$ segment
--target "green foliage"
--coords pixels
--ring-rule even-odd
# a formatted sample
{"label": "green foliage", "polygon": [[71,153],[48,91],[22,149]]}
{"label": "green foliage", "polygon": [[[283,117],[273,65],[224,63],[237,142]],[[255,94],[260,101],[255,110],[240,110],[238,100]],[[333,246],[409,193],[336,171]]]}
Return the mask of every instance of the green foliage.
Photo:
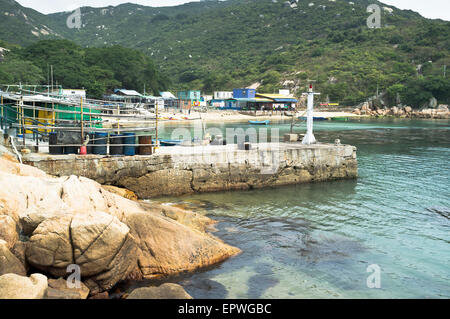
{"label": "green foliage", "polygon": [[49,84],[49,68],[53,66],[54,82],[68,88],[85,88],[89,96],[100,98],[107,92],[119,87],[142,91],[145,84],[147,92],[157,94],[161,90],[165,90],[169,84],[168,79],[160,74],[150,58],[139,51],[118,46],[107,48],[95,48],[85,49],[68,40],[44,40],[31,45],[23,49],[15,48],[6,57],[5,61],[0,64],[0,82],[6,84],[22,83],[35,84]]}
{"label": "green foliage", "polygon": [[[394,10],[393,14],[382,11],[382,29],[369,29],[366,25],[368,5],[374,3],[386,6],[375,0],[355,0],[353,5],[346,1],[314,0],[315,6],[309,7],[311,1],[301,0],[296,11],[282,1],[258,0],[208,0],[171,7],[145,7],[129,3],[108,9],[106,14],[99,8],[81,8],[84,27],[79,30],[66,28],[67,12],[44,16],[23,8],[28,16],[33,15],[34,23],[40,31],[44,25],[59,35],[89,49],[74,48],[67,44],[57,56],[48,57],[41,53],[42,59],[36,60],[31,55],[27,57],[47,74],[47,62],[53,60],[58,81],[86,86],[93,93],[116,86],[118,81],[123,86],[142,90],[144,83],[151,91],[163,86],[172,89],[202,89],[207,93],[247,86],[256,82],[264,84],[259,90],[274,92],[287,80],[294,82],[291,88],[302,92],[308,80],[316,80],[317,89],[323,91],[320,99],[325,100],[328,95],[333,102],[352,105],[374,95],[377,90],[387,92],[393,104],[397,93],[415,107],[419,107],[433,94],[442,104],[448,99],[441,89],[446,86],[439,82],[436,88],[431,88],[419,78],[442,78],[443,65],[450,65],[450,22],[426,19],[411,11]],[[32,27],[17,16],[0,20],[0,38],[15,43],[26,43],[44,38],[42,33],[37,37],[31,33]],[[117,45],[138,49],[153,60],[159,68],[135,53],[124,53]],[[82,67],[67,61],[68,65],[63,65],[65,55],[67,60],[80,61]],[[167,80],[158,70],[171,77],[171,85]],[[9,0],[0,0],[3,8],[3,2],[14,3]],[[422,64],[421,73],[415,70]],[[101,70],[91,68],[98,65]]]}
{"label": "green foliage", "polygon": [[43,74],[41,69],[32,64],[31,62],[14,59],[8,59],[8,60],[0,64],[0,83],[3,84],[21,83],[24,84],[33,84],[40,83],[44,78]]}
{"label": "green foliage", "polygon": [[412,105],[413,107],[418,108],[425,106],[429,102],[432,97],[435,97],[439,102],[444,103],[450,103],[450,79],[448,78],[429,76],[431,77],[426,77],[408,80],[403,90],[400,91],[401,97],[404,104]]}

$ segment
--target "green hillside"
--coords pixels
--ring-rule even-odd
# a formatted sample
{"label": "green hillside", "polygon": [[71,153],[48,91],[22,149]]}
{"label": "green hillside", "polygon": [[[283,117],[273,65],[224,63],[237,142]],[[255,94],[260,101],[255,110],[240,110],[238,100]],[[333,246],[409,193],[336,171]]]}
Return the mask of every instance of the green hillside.
{"label": "green hillside", "polygon": [[145,84],[148,92],[157,93],[168,88],[170,80],[159,72],[150,58],[138,50],[117,46],[106,48],[84,48],[68,40],[42,40],[24,48],[6,45],[12,49],[5,56],[4,61],[0,63],[0,84],[11,84],[15,83],[30,84],[49,84],[49,66],[53,67],[53,77],[56,84],[60,84],[67,88],[85,88],[89,96],[99,98],[105,93],[121,87],[141,90]]}
{"label": "green hillside", "polygon": [[23,45],[29,44],[43,39],[60,37],[56,31],[50,27],[50,23],[54,19],[32,9],[26,8],[22,6],[18,3],[12,0],[0,0],[0,40],[12,43]]}
{"label": "green hillside", "polygon": [[[317,81],[318,88],[323,94],[320,98],[353,105],[380,91],[388,91],[391,102],[399,95],[403,102],[419,107],[434,96],[441,102],[449,102],[450,83],[443,76],[444,65],[450,65],[450,22],[426,19],[411,11],[403,11],[372,0],[335,0],[300,0],[295,10],[283,1],[263,0],[239,0],[217,1],[212,0],[185,4],[181,6],[157,8],[128,4],[105,8],[82,8],[82,29],[70,29],[65,25],[69,13],[58,13],[47,16],[49,27],[65,38],[73,41],[85,47],[106,47],[117,45],[139,49],[153,60],[161,72],[171,80],[171,89],[192,88],[209,92],[260,83],[259,91],[274,92],[280,88],[289,88],[298,93],[303,92],[308,79]],[[366,11],[367,6],[375,2],[382,6],[382,29],[369,29],[365,23],[369,15]],[[19,43],[4,37],[0,30],[0,38]]]}

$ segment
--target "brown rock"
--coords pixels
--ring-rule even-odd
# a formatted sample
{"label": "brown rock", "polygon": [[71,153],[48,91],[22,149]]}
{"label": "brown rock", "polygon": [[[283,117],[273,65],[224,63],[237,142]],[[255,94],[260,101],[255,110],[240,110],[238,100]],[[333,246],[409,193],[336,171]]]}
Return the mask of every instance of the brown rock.
{"label": "brown rock", "polygon": [[18,241],[11,250],[11,251],[19,260],[25,268],[28,274],[29,266],[26,260],[26,249],[28,242],[26,242]]}
{"label": "brown rock", "polygon": [[47,277],[41,274],[33,274],[29,277],[21,276],[14,274],[7,274],[0,276],[0,299],[42,299],[45,297],[48,286]]}
{"label": "brown rock", "polygon": [[352,112],[357,115],[361,115],[361,110],[358,108],[357,108]]}
{"label": "brown rock", "polygon": [[[26,259],[31,265],[56,277],[67,277],[67,265],[78,264],[81,268],[81,276],[83,281],[93,294],[109,289],[119,281],[128,278],[154,277],[194,270],[220,262],[241,251],[225,244],[216,238],[203,232],[213,221],[199,214],[178,209],[155,207],[151,210],[142,206],[139,202],[132,201],[107,191],[98,183],[86,178],[76,176],[55,178],[47,176],[21,176],[0,170],[0,184],[10,185],[0,189],[0,215],[8,215],[22,226],[24,233],[31,236],[25,251]],[[192,180],[191,171],[186,178]]]}
{"label": "brown rock", "polygon": [[0,240],[0,276],[2,275],[11,273],[23,276],[26,276],[26,271],[24,265],[20,261],[9,249],[7,244],[4,240]]}
{"label": "brown rock", "polygon": [[19,235],[16,223],[13,218],[7,215],[0,215],[0,239],[2,239],[7,242],[8,248],[11,249],[19,239]]}
{"label": "brown rock", "polygon": [[109,299],[109,293],[105,291],[105,292],[95,294],[88,298],[89,299]]}
{"label": "brown rock", "polygon": [[81,275],[86,281],[86,285],[95,292],[109,289],[119,281],[124,279],[136,266],[136,247],[133,238],[129,236],[129,228],[112,215],[100,213],[81,214],[70,216],[58,217],[46,220],[40,224],[33,234],[26,252],[28,262],[37,268],[48,272],[55,276],[67,276],[67,266],[75,264],[80,267]]}
{"label": "brown rock", "polygon": [[82,282],[78,282],[79,288],[72,288],[68,286],[67,281],[63,278],[56,279],[58,280],[53,279],[49,279],[48,282],[47,299],[87,299],[89,294],[89,290]]}
{"label": "brown rock", "polygon": [[138,264],[144,278],[155,278],[187,271],[192,271],[221,262],[232,256],[238,254],[240,250],[225,244],[212,236],[193,230],[170,219],[147,213],[134,213],[127,216],[126,223],[130,228],[140,250]]}
{"label": "brown rock", "polygon": [[137,195],[133,192],[127,189],[123,188],[121,188],[109,185],[103,185],[102,187],[106,190],[112,193],[120,196],[130,200],[137,201],[138,199]]}
{"label": "brown rock", "polygon": [[140,202],[141,206],[146,210],[174,220],[192,229],[200,231],[205,232],[208,227],[212,225],[216,224],[216,221],[197,213],[176,207],[172,206],[155,204],[155,203]]}
{"label": "brown rock", "polygon": [[132,291],[126,299],[193,299],[184,289],[182,286],[175,284],[170,283],[166,283],[158,287],[150,287],[138,288]]}

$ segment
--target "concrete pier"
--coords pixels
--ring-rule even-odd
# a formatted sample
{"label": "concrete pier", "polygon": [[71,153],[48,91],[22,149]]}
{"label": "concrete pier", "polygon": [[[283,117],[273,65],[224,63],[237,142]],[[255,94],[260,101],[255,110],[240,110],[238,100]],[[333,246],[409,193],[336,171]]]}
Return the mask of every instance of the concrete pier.
{"label": "concrete pier", "polygon": [[41,169],[50,175],[61,176],[77,175],[86,177],[101,183],[127,188],[133,191],[142,199],[168,195],[178,195],[202,192],[209,192],[233,190],[241,190],[303,183],[358,178],[358,167],[355,147],[348,145],[318,144],[314,145],[303,145],[299,143],[280,143],[278,144],[253,144],[250,150],[241,150],[238,145],[185,147],[181,146],[160,148],[156,154],[149,156],[120,157],[91,155],[84,156],[67,155],[30,154],[23,156],[24,163]]}

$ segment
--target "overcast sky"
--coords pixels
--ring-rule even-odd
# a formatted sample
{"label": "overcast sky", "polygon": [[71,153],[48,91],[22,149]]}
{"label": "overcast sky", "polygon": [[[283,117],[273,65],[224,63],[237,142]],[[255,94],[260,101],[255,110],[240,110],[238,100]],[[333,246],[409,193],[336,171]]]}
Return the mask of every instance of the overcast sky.
{"label": "overcast sky", "polygon": [[[116,5],[128,2],[151,6],[168,6],[177,5],[193,1],[179,0],[131,0],[127,1],[119,0],[16,0],[23,6],[32,8],[43,13],[50,13],[73,10],[73,9],[84,6],[103,7],[111,5]],[[450,0],[385,0],[381,2],[388,4],[393,5],[401,9],[410,9],[415,11],[428,18],[438,18],[450,21]]]}

